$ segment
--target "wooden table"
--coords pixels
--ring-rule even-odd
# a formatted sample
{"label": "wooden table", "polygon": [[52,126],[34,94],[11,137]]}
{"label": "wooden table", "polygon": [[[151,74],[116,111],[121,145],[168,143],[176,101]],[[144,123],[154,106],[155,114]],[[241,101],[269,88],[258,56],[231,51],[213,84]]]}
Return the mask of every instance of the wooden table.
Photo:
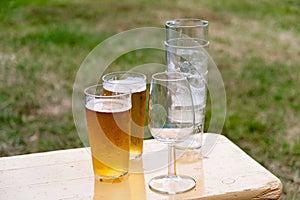
{"label": "wooden table", "polygon": [[[245,153],[238,147],[224,136],[213,134],[204,134],[204,147],[205,155],[201,160],[195,151],[182,154],[178,152],[181,156],[178,160],[177,164],[178,168],[178,173],[192,176],[197,182],[196,188],[191,191],[177,195],[161,195],[154,192],[149,189],[147,183],[155,175],[167,173],[166,162],[166,149],[164,145],[154,140],[146,140],[144,147],[145,156],[139,161],[132,161],[131,166],[131,172],[126,180],[119,183],[102,183],[94,180],[90,156],[88,148],[82,148],[56,151],[0,158],[0,199],[7,200],[14,199],[62,199],[66,200],[73,199],[107,199],[111,200],[128,199],[153,199],[157,200],[162,199],[206,199],[210,200],[215,199],[278,199],[281,193],[282,187],[280,180]],[[142,170],[145,173],[138,173]]]}

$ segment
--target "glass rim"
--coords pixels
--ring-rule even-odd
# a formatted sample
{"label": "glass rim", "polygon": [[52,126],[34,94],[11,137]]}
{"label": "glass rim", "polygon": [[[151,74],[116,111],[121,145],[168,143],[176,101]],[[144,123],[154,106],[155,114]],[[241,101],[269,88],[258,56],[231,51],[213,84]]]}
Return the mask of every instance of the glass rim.
{"label": "glass rim", "polygon": [[[119,71],[115,72],[111,72],[106,74],[102,77],[102,81],[108,83],[110,83],[110,79],[108,80],[105,79],[105,78],[115,74],[116,75],[118,75],[125,74],[123,75],[130,74],[128,75],[132,74],[139,75],[142,80],[134,81],[134,83],[141,83],[145,82],[146,83],[147,78],[145,74],[139,72],[125,71]],[[122,83],[124,85],[129,85],[133,83],[131,82],[130,84]],[[119,80],[118,78],[117,80]]]}
{"label": "glass rim", "polygon": [[89,86],[84,89],[84,93],[87,97],[88,96],[96,98],[104,98],[102,99],[117,98],[122,97],[127,95],[131,95],[132,93],[131,89],[127,87],[123,87],[127,89],[128,89],[129,92],[128,93],[124,92],[118,92],[118,94],[114,95],[101,95],[93,94],[87,91],[93,88],[95,88],[99,87],[99,86],[103,88],[103,84],[96,84],[94,85]]}
{"label": "glass rim", "polygon": [[[208,27],[209,23],[207,20],[201,19],[191,18],[188,18],[184,19],[177,19],[169,20],[165,22],[165,26],[168,28],[203,28]],[[195,24],[191,25],[184,25],[185,22],[192,22]]]}
{"label": "glass rim", "polygon": [[[198,44],[200,43],[195,40],[196,39],[190,38],[173,38],[175,39],[171,39],[167,41],[164,41],[165,46],[168,47],[178,48],[187,49],[202,49],[206,51],[205,48],[207,46],[209,46],[209,40],[208,42],[207,40],[205,45]],[[170,44],[170,41],[174,41],[179,39],[181,40],[183,39],[187,40],[187,39],[192,41],[196,41],[194,43],[194,45],[184,46],[185,45]],[[205,41],[204,39],[203,41]]]}
{"label": "glass rim", "polygon": [[[152,75],[152,79],[158,80],[159,81],[163,81],[167,82],[168,80],[168,82],[173,81],[183,80],[187,80],[187,79],[186,75],[185,77],[183,73],[179,72],[169,72],[165,71],[163,72],[158,72]],[[156,76],[165,75],[167,76],[169,74],[175,75],[180,75],[180,77],[176,78],[177,77],[173,78],[160,78]]]}

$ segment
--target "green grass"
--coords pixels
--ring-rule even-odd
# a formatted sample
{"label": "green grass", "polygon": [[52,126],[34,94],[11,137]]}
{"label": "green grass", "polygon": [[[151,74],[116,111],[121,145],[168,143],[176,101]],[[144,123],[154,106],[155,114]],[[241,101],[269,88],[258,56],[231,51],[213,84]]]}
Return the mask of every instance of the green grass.
{"label": "green grass", "polygon": [[[153,26],[161,28],[166,20],[176,18],[204,18],[210,21],[210,53],[220,70],[225,83],[227,98],[227,114],[223,134],[230,138],[254,158],[275,174],[281,178],[284,187],[282,199],[300,199],[300,99],[299,94],[300,72],[299,68],[300,58],[300,27],[299,23],[300,5],[298,0],[282,1],[278,0],[244,1],[227,0],[213,1],[206,0],[196,1],[180,1],[170,0],[162,2],[146,0],[112,1],[105,0],[101,1],[62,1],[6,0],[0,2],[0,142],[0,156],[5,156],[82,146],[74,125],[71,107],[72,88],[78,68],[90,51],[102,41],[117,33],[134,28]],[[164,62],[164,52],[149,49],[134,51],[122,56],[112,63],[111,69],[125,69],[146,63]],[[206,114],[210,116],[210,109]]]}

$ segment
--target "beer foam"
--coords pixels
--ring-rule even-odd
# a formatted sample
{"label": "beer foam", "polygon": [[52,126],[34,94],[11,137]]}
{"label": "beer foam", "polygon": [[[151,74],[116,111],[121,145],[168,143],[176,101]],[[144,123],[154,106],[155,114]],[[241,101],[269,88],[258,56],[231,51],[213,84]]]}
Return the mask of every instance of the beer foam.
{"label": "beer foam", "polygon": [[123,112],[128,110],[131,109],[131,103],[130,105],[127,101],[119,99],[95,99],[88,102],[87,102],[85,107],[90,110],[98,112],[113,113]]}
{"label": "beer foam", "polygon": [[132,93],[141,92],[145,90],[146,90],[146,83],[144,80],[144,79],[137,77],[127,77],[126,79],[120,80],[109,80],[103,83],[103,87],[107,90],[117,92],[124,92],[125,88],[130,88]]}

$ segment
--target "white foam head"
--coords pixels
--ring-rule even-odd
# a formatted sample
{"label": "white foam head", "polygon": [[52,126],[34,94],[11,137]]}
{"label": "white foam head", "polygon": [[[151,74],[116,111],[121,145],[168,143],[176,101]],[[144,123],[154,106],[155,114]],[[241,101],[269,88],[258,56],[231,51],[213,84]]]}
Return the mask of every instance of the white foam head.
{"label": "white foam head", "polygon": [[86,108],[93,111],[99,112],[110,113],[114,113],[123,112],[128,110],[131,109],[131,104],[125,100],[119,99],[93,99],[95,100],[88,101],[86,104]]}
{"label": "white foam head", "polygon": [[146,90],[146,83],[142,78],[136,77],[127,77],[126,79],[118,80],[113,80],[113,79],[103,82],[103,86],[106,90],[110,91],[119,92],[124,92],[125,88],[130,88],[132,93],[140,92]]}

